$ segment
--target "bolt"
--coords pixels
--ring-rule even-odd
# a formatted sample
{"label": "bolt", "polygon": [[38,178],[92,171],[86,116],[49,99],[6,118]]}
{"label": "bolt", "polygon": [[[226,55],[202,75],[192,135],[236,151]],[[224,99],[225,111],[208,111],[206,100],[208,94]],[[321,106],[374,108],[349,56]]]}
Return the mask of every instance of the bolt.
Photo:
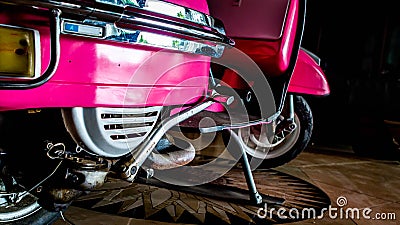
{"label": "bolt", "polygon": [[231,105],[234,101],[235,100],[234,96],[230,96],[229,98],[228,96],[226,103],[227,105]]}
{"label": "bolt", "polygon": [[148,169],[146,169],[146,179],[149,179],[153,177],[154,175],[154,170],[150,168]]}
{"label": "bolt", "polygon": [[68,173],[66,178],[67,182],[71,182],[73,184],[77,184],[82,183],[82,182],[79,176],[77,175],[79,174],[72,173]]}
{"label": "bolt", "polygon": [[135,166],[134,165],[131,169],[131,174],[134,175],[135,175],[137,171],[137,167]]}
{"label": "bolt", "polygon": [[247,95],[246,96],[246,101],[249,103],[250,102],[252,98],[252,94],[251,91],[248,91]]}
{"label": "bolt", "polygon": [[53,15],[59,17],[61,15],[62,11],[59,9],[53,9],[52,11]]}

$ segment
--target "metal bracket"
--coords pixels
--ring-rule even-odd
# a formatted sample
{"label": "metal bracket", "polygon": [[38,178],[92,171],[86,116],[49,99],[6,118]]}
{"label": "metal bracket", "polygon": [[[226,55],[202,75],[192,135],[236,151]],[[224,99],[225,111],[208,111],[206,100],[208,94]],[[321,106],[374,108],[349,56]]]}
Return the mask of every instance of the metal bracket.
{"label": "metal bracket", "polygon": [[214,91],[213,94],[210,98],[195,106],[187,109],[179,113],[165,119],[158,124],[158,125],[148,136],[136,149],[132,150],[131,154],[123,159],[117,162],[115,166],[116,172],[120,174],[121,178],[131,182],[133,181],[138,173],[139,169],[143,164],[150,154],[156,145],[167,131],[180,123],[185,120],[204,110],[216,102],[224,104],[228,104],[230,96],[224,96]]}
{"label": "metal bracket", "polygon": [[199,129],[201,133],[207,133],[216,132],[224,130],[232,130],[247,127],[253,126],[261,124],[269,124],[276,120],[279,116],[281,113],[281,111],[279,111],[277,112],[268,118],[263,118],[256,120],[240,123],[231,124],[227,124],[210,127],[200,127]]}

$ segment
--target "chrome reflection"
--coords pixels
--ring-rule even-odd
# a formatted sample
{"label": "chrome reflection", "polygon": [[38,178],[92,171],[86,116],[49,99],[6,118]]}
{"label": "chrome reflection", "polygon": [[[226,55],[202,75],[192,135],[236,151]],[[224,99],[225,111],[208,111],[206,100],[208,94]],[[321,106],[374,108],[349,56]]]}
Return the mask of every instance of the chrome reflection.
{"label": "chrome reflection", "polygon": [[149,11],[158,13],[185,20],[193,22],[202,25],[212,27],[214,23],[214,19],[208,15],[198,11],[188,8],[167,2],[158,0],[95,0],[98,2],[109,4],[117,6],[129,6],[141,8]]}
{"label": "chrome reflection", "polygon": [[176,50],[191,53],[209,56],[217,58],[222,56],[225,46],[235,46],[234,40],[226,36],[225,30],[222,21],[218,20],[198,11],[181,6],[159,0],[137,0],[133,1],[111,0],[82,1],[63,0],[59,1],[47,0],[27,1],[29,0],[0,0],[0,5],[5,6],[11,6],[16,5],[30,9],[34,8],[40,13],[47,13],[48,10],[56,8],[62,12],[62,16],[63,24],[61,24],[60,29],[63,34],[75,35],[108,40]]}
{"label": "chrome reflection", "polygon": [[67,20],[63,20],[62,25],[62,33],[66,34],[99,38],[112,41],[141,45],[173,50],[177,50],[183,52],[203,55],[217,58],[222,56],[224,49],[224,45],[215,44],[211,44],[188,40],[180,38],[164,35],[143,31],[126,29],[117,27],[114,23],[110,23],[87,19],[82,22]]}

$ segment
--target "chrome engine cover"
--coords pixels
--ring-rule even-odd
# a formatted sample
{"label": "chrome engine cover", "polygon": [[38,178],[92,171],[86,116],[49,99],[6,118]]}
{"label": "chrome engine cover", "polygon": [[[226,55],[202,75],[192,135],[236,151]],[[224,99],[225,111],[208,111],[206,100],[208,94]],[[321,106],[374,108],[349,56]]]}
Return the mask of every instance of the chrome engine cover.
{"label": "chrome engine cover", "polygon": [[162,107],[157,107],[134,108],[86,108],[78,107],[70,109],[63,109],[62,112],[65,126],[77,144],[84,149],[100,156],[114,158],[122,156],[130,152],[138,146],[149,134],[154,127],[159,117]]}

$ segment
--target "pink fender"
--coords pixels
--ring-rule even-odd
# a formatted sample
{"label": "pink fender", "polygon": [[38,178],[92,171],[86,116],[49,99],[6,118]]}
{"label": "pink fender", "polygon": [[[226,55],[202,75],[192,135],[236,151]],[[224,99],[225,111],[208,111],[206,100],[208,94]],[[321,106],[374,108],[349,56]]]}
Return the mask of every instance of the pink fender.
{"label": "pink fender", "polygon": [[299,53],[296,65],[289,85],[288,92],[290,93],[303,94],[323,96],[330,94],[330,89],[326,78],[324,73],[321,68],[314,60],[314,59],[303,50],[301,49]]}

